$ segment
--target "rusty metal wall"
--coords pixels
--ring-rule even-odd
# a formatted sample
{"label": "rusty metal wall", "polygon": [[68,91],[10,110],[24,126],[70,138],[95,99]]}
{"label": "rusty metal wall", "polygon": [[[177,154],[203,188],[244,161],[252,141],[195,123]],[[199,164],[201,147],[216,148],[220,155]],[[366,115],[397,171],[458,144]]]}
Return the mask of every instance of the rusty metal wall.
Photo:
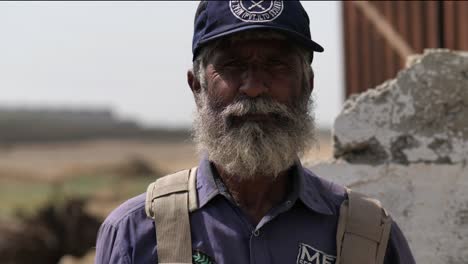
{"label": "rusty metal wall", "polygon": [[[398,33],[415,53],[420,53],[426,48],[446,48],[460,50],[468,50],[468,1],[369,1],[368,3],[379,13],[382,18],[392,26],[394,31]],[[381,33],[354,1],[343,1],[343,8],[344,24],[346,93],[347,97],[352,94],[364,91],[394,77],[399,70],[403,68],[406,61],[396,50],[394,46]]]}
{"label": "rusty metal wall", "polygon": [[451,49],[462,50],[468,50],[468,1],[443,1],[442,3],[444,26],[443,24],[444,39],[444,43],[443,47]]}

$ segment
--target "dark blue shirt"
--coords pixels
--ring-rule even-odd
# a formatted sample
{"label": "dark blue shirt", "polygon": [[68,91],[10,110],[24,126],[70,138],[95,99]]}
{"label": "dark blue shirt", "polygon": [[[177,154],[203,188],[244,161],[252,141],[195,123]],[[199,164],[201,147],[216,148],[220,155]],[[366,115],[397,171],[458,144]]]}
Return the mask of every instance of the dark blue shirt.
{"label": "dark blue shirt", "polygon": [[[347,196],[343,187],[320,178],[304,168],[298,163],[290,171],[292,182],[290,191],[285,200],[270,210],[255,227],[244,213],[235,203],[224,186],[212,164],[204,158],[200,163],[197,173],[197,189],[200,209],[190,214],[192,248],[195,254],[201,254],[212,259],[214,263],[224,264],[253,263],[260,264],[283,263],[335,263],[336,253],[336,232],[340,205]],[[100,228],[97,241],[96,264],[118,263],[153,264],[158,262],[154,222],[145,215],[145,193],[125,202],[109,215]],[[405,238],[397,225],[393,222],[385,260],[385,264],[410,264],[415,263]]]}

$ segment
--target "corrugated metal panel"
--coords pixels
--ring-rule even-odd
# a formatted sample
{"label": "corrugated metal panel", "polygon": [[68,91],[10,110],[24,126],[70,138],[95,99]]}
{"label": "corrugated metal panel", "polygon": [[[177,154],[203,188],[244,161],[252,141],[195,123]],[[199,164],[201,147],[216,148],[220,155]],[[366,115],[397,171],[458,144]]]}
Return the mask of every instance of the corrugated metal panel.
{"label": "corrugated metal panel", "polygon": [[468,50],[468,1],[462,1],[464,2],[459,2],[460,7],[458,10],[458,14],[460,22],[458,25],[459,32],[461,37],[459,42],[459,46],[458,49]]}
{"label": "corrugated metal panel", "polygon": [[444,29],[446,37],[444,43],[445,47],[452,49],[464,50],[468,49],[468,1],[444,1],[442,4],[444,20]]}
{"label": "corrugated metal panel", "polygon": [[[382,47],[384,55],[383,57],[382,55],[383,61],[381,59],[381,65],[385,68],[384,75],[380,80],[384,80],[388,78],[394,74],[394,69],[398,62],[397,54],[395,52],[390,46],[388,42],[384,41],[385,45]],[[383,16],[393,25],[396,21],[396,16],[394,15],[396,12],[396,6],[390,1],[377,2],[379,10],[382,10]]]}
{"label": "corrugated metal panel", "polygon": [[435,48],[440,47],[443,45],[441,36],[439,36],[441,31],[440,25],[439,10],[439,3],[436,1],[427,1],[427,3],[422,6],[426,9],[421,14],[434,19],[425,19],[423,22],[427,23],[427,29],[429,29],[425,31],[425,38],[423,42],[425,48]]}
{"label": "corrugated metal panel", "polygon": [[[364,4],[346,0],[343,4],[346,74],[346,92],[348,96],[353,93],[361,92],[395,76],[398,71],[404,66],[406,59],[401,47],[406,45],[412,52],[421,53],[426,48],[446,48],[460,50],[468,50],[468,1],[368,1]],[[391,25],[391,34],[379,27],[368,13],[378,13],[379,22]]]}
{"label": "corrugated metal panel", "polygon": [[347,89],[350,93],[354,93],[359,90],[353,90],[362,85],[358,82],[362,79],[357,76],[359,71],[357,63],[360,55],[358,52],[359,50],[355,48],[360,46],[357,42],[358,37],[360,28],[357,23],[358,22],[357,11],[355,7],[349,2],[343,2],[344,6],[343,10],[345,19],[344,33],[345,45],[345,55],[346,71],[345,78],[346,76]]}
{"label": "corrugated metal panel", "polygon": [[456,15],[455,2],[453,1],[446,1],[443,5],[442,9],[443,7],[444,33],[445,31],[444,38],[444,45],[448,48],[455,49],[457,41],[456,38],[456,29],[455,31],[456,23]]}

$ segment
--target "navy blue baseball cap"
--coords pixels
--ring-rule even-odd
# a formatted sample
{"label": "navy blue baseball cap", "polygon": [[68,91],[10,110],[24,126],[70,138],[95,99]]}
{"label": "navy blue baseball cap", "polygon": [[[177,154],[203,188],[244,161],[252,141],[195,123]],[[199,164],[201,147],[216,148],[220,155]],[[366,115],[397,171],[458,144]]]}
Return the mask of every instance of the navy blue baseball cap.
{"label": "navy blue baseball cap", "polygon": [[192,46],[193,58],[194,60],[203,45],[213,40],[243,31],[254,29],[270,29],[279,31],[300,45],[311,51],[320,52],[324,51],[323,47],[311,39],[309,24],[309,17],[300,2],[296,0],[287,0],[283,1],[279,0],[222,0],[220,1],[202,1],[199,5],[195,16],[194,31]]}

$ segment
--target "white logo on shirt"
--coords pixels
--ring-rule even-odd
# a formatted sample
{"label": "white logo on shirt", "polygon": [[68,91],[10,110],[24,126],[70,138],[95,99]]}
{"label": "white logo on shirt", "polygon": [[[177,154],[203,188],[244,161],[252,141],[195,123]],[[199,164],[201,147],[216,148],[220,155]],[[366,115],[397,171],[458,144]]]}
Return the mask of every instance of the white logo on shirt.
{"label": "white logo on shirt", "polygon": [[241,20],[245,22],[267,22],[272,21],[278,17],[282,13],[283,9],[283,0],[248,0],[250,1],[242,0],[230,0],[230,9],[234,16]]}
{"label": "white logo on shirt", "polygon": [[308,245],[300,242],[299,246],[299,250],[296,264],[335,264],[336,258],[336,256],[331,255],[327,254]]}

